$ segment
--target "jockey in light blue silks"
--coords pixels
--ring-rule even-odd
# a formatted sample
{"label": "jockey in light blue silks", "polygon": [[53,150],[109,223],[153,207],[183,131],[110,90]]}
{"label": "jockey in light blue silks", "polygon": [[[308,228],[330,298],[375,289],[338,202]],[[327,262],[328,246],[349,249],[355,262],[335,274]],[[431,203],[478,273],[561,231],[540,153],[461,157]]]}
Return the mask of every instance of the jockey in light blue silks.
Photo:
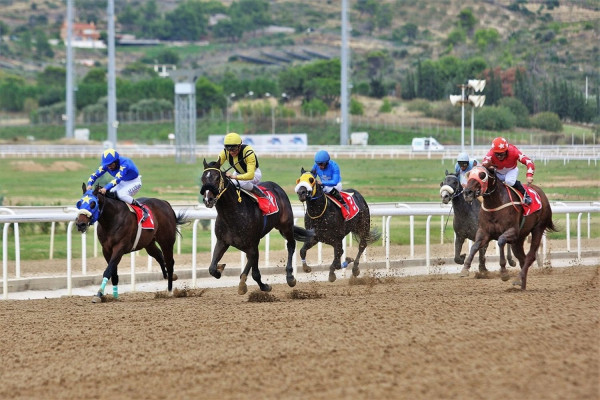
{"label": "jockey in light blue silks", "polygon": [[342,183],[340,169],[337,163],[330,159],[328,152],[324,150],[320,150],[315,155],[315,163],[311,170],[312,173],[318,175],[323,186],[323,191],[333,196],[344,206],[347,211],[349,210],[348,206],[344,200],[340,193],[342,189]]}
{"label": "jockey in light blue silks", "polygon": [[461,152],[457,158],[457,162],[455,165],[455,172],[458,177],[460,182],[463,187],[465,187],[467,183],[466,175],[474,166],[478,165],[477,159],[470,160],[469,155],[465,152]]}

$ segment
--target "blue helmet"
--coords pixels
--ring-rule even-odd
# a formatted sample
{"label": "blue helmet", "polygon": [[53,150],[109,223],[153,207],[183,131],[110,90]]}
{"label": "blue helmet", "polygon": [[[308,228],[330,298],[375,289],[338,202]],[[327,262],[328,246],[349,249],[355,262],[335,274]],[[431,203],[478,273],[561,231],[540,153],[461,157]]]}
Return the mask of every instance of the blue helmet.
{"label": "blue helmet", "polygon": [[111,148],[104,151],[101,160],[101,164],[103,168],[107,168],[108,166],[109,165],[116,161],[119,162],[119,155],[118,153],[115,149]]}
{"label": "blue helmet", "polygon": [[315,155],[315,163],[319,164],[320,163],[325,163],[329,161],[330,159],[330,157],[327,151],[323,150],[319,150]]}

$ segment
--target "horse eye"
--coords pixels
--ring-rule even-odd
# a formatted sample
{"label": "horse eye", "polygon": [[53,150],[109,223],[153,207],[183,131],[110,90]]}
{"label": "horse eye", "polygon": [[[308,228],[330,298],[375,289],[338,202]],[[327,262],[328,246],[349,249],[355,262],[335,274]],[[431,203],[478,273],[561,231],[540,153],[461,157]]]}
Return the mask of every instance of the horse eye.
{"label": "horse eye", "polygon": [[314,182],[314,178],[310,177],[312,178],[309,178],[309,183],[312,185]]}
{"label": "horse eye", "polygon": [[485,173],[481,172],[479,175],[480,179],[484,179],[485,177]]}
{"label": "horse eye", "polygon": [[97,204],[95,203],[97,202],[93,201],[90,203],[90,208],[93,209],[95,209]]}

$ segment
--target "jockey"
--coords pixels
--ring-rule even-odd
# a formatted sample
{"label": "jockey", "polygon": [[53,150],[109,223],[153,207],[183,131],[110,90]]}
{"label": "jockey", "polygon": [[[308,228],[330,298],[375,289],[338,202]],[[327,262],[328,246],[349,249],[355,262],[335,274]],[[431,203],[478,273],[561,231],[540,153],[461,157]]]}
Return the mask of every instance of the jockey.
{"label": "jockey", "polygon": [[477,159],[470,160],[469,155],[465,152],[461,152],[457,158],[457,162],[455,165],[455,173],[458,177],[463,187],[466,186],[467,180],[466,175],[474,166],[478,165]]}
{"label": "jockey", "polygon": [[518,170],[517,161],[522,163],[527,167],[526,176],[528,186],[533,182],[533,175],[535,170],[535,166],[533,162],[515,146],[508,143],[506,139],[502,137],[498,137],[493,140],[491,149],[484,158],[482,165],[486,167],[492,165],[496,167],[496,174],[502,181],[518,190],[523,196],[523,204],[530,205],[532,200],[524,188],[521,182],[517,180]]}
{"label": "jockey", "polygon": [[315,155],[315,163],[311,170],[312,173],[318,175],[323,186],[323,191],[333,196],[344,206],[348,212],[349,208],[340,193],[342,189],[342,185],[340,169],[337,163],[330,159],[328,152],[324,150],[320,150]]}
{"label": "jockey", "polygon": [[98,168],[89,178],[87,184],[87,190],[91,190],[93,185],[96,180],[107,172],[115,178],[109,182],[106,186],[100,189],[100,193],[105,194],[108,192],[116,194],[117,198],[127,203],[140,207],[143,213],[142,222],[146,220],[148,216],[148,211],[145,206],[141,204],[132,197],[139,191],[142,186],[141,178],[138,169],[131,159],[122,156],[114,149],[111,148],[104,151],[101,158],[101,164]]}
{"label": "jockey", "polygon": [[262,177],[262,173],[260,169],[257,156],[251,146],[242,143],[242,139],[240,135],[232,132],[227,134],[224,139],[224,149],[218,155],[218,163],[221,167],[227,160],[233,168],[235,172],[227,172],[226,176],[232,179],[233,183],[244,189],[249,191],[258,197],[267,198],[261,189],[256,186],[260,181]]}

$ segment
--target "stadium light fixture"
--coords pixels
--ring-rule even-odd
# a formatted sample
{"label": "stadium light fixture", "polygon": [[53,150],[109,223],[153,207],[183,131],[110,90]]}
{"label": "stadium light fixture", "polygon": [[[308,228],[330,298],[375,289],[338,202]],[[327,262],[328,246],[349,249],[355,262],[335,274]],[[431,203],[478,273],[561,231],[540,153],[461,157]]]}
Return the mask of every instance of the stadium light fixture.
{"label": "stadium light fixture", "polygon": [[449,95],[450,101],[453,106],[461,106],[461,152],[464,152],[465,147],[464,142],[464,116],[465,112],[464,107],[465,104],[471,104],[471,152],[474,153],[474,108],[478,107],[482,107],[485,101],[485,96],[481,95],[467,94],[467,90],[469,90],[476,93],[484,90],[486,82],[485,80],[479,80],[469,79],[466,84],[457,85],[461,88],[461,95]]}

